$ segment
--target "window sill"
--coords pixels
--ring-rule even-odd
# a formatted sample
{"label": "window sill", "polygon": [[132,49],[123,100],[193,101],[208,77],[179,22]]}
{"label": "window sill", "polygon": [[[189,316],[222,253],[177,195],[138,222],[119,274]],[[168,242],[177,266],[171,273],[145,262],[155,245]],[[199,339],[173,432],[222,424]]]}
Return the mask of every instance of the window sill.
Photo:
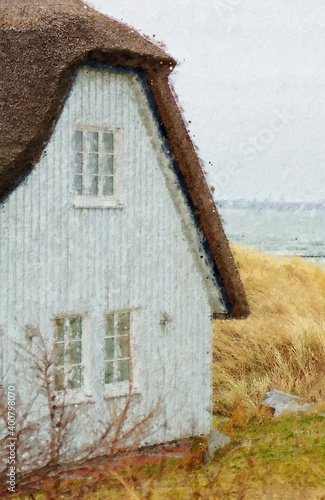
{"label": "window sill", "polygon": [[103,198],[93,197],[81,196],[77,196],[73,198],[72,197],[71,201],[74,207],[79,208],[124,208],[125,204],[124,200],[120,198],[115,197]]}
{"label": "window sill", "polygon": [[84,392],[73,390],[67,390],[66,394],[56,393],[54,402],[56,406],[73,405],[84,404],[88,404],[95,403],[95,398],[90,394],[85,394]]}
{"label": "window sill", "polygon": [[[124,397],[129,395],[130,393],[130,389],[129,382],[117,382],[119,383],[111,384],[105,384],[105,388],[104,397],[106,399],[108,399],[116,397]],[[140,388],[137,384],[133,384],[131,392],[131,395],[140,394]]]}

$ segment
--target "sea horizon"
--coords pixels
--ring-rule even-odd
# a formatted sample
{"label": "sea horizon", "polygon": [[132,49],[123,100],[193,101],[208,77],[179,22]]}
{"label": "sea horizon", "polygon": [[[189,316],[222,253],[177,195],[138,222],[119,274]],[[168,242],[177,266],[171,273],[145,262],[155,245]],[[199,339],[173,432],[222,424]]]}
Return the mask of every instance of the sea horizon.
{"label": "sea horizon", "polygon": [[217,204],[223,223],[224,230],[229,241],[233,243],[238,243],[250,247],[256,247],[263,252],[286,256],[293,255],[308,259],[320,261],[321,265],[325,264],[325,203],[319,202],[304,202],[298,203],[282,202],[234,200],[219,200]]}
{"label": "sea horizon", "polygon": [[220,199],[216,201],[219,208],[224,209],[269,209],[279,211],[302,211],[300,210],[307,211],[316,210],[325,211],[325,201],[315,202],[293,202],[271,201],[266,200],[262,201],[254,200],[237,199],[233,200],[226,200]]}

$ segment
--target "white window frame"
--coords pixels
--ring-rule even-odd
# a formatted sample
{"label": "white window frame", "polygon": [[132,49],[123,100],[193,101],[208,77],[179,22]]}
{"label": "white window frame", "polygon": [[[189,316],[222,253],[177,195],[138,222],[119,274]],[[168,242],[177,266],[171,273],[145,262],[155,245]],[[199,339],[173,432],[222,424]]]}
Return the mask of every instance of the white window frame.
{"label": "white window frame", "polygon": [[[106,133],[113,134],[114,139],[113,160],[114,158],[113,187],[113,195],[105,196],[101,196],[79,195],[75,193],[75,187],[74,183],[75,173],[75,155],[76,153],[72,145],[71,178],[72,194],[71,201],[74,207],[79,208],[122,208],[125,206],[125,202],[123,198],[123,172],[122,168],[124,157],[124,148],[123,131],[120,127],[114,128],[80,124],[77,123],[73,130],[73,135],[75,131],[86,132],[98,132],[99,134]],[[83,171],[80,177],[83,177],[84,173]],[[71,144],[73,145],[73,140],[71,140]],[[82,154],[86,153],[82,150]]]}
{"label": "white window frame", "polygon": [[[64,405],[87,403],[95,403],[91,388],[91,370],[89,353],[91,352],[91,319],[89,313],[72,312],[74,313],[67,313],[57,314],[52,318],[54,327],[54,343],[56,343],[57,335],[57,331],[56,320],[61,319],[69,319],[77,317],[81,318],[82,329],[81,336],[81,362],[83,377],[81,388],[59,390],[55,390],[55,403],[57,406]],[[55,350],[54,353],[54,371],[56,367],[55,360]]]}
{"label": "white window frame", "polygon": [[[104,395],[105,399],[129,395],[131,390],[131,394],[140,394],[139,373],[139,347],[138,343],[139,337],[139,333],[141,330],[141,320],[139,310],[134,308],[120,308],[122,309],[106,310],[104,320],[105,320],[104,343],[104,369],[103,373],[104,383]],[[106,317],[110,314],[122,314],[124,313],[130,313],[130,319],[129,341],[130,357],[130,375],[129,380],[109,383],[105,384],[105,364],[106,354],[105,350],[106,326]],[[132,387],[130,385],[132,379]]]}

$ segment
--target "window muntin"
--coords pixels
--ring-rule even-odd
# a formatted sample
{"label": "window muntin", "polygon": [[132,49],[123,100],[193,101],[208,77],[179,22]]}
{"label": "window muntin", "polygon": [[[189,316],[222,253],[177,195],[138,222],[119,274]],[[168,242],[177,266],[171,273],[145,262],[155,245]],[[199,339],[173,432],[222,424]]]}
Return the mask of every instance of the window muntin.
{"label": "window muntin", "polygon": [[95,129],[75,129],[73,142],[74,148],[74,171],[73,175],[74,183],[74,194],[77,196],[99,198],[108,198],[116,195],[117,189],[117,175],[114,133],[103,129]]}
{"label": "window muntin", "polygon": [[82,317],[77,316],[71,317],[61,317],[55,319],[56,330],[55,351],[55,390],[60,391],[67,389],[78,389],[82,387],[83,383],[82,348]]}
{"label": "window muntin", "polygon": [[106,315],[105,334],[105,384],[113,384],[117,382],[130,381],[130,312],[127,311],[111,313]]}

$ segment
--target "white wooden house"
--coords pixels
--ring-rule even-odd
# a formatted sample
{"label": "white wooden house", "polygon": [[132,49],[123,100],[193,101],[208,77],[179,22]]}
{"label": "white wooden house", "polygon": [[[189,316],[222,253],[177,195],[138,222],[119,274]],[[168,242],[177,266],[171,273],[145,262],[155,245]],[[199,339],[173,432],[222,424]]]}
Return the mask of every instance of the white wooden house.
{"label": "white wooden house", "polygon": [[[24,379],[25,364],[20,362],[13,346],[35,341],[26,338],[26,331],[39,330],[50,349],[54,344],[55,354],[53,365],[57,405],[64,392],[66,405],[75,405],[77,413],[88,418],[88,426],[79,425],[75,438],[76,446],[90,443],[99,432],[111,401],[123,405],[132,384],[132,416],[128,417],[133,425],[161,403],[141,443],[153,444],[207,432],[210,425],[212,338],[211,318],[216,316],[245,317],[249,312],[244,292],[201,166],[168,83],[168,76],[176,63],[171,57],[128,27],[99,14],[77,0],[58,2],[32,0],[22,6],[20,1],[5,2],[0,2],[1,25],[0,122],[0,286],[0,317],[2,336],[2,383],[16,386],[22,405],[31,400],[30,383]],[[46,414],[44,396],[38,394],[29,415]]]}

